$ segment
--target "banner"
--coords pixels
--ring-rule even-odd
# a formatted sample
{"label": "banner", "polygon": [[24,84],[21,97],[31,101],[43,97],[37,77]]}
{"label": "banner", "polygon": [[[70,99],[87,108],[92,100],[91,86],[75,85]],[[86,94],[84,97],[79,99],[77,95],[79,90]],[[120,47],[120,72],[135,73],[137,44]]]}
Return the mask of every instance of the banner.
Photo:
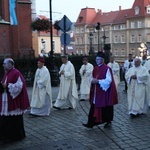
{"label": "banner", "polygon": [[16,6],[16,0],[9,0],[9,4],[10,16],[10,24],[13,25],[18,25],[18,23],[16,15],[16,8],[15,10]]}

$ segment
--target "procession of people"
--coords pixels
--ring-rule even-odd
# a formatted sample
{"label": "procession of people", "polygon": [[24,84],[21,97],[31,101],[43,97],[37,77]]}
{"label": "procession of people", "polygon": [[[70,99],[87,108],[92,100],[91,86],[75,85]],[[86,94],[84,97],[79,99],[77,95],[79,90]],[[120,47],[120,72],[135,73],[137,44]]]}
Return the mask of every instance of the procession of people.
{"label": "procession of people", "polygon": [[[80,124],[87,128],[92,128],[98,125],[104,124],[104,128],[110,128],[114,117],[114,105],[117,105],[119,100],[117,91],[120,80],[120,68],[119,64],[115,61],[115,57],[111,55],[109,64],[105,64],[105,54],[99,51],[95,57],[96,66],[88,62],[88,57],[83,57],[82,61],[83,63],[78,71],[81,77],[80,91],[77,90],[76,77],[75,67],[68,58],[67,54],[62,56],[61,57],[62,64],[59,72],[60,82],[58,95],[53,105],[52,100],[52,90],[50,73],[45,64],[45,57],[40,56],[37,62],[37,69],[35,73],[32,94],[31,101],[29,101],[25,80],[22,74],[15,68],[15,64],[14,60],[10,58],[6,58],[3,63],[5,73],[1,81],[0,88],[0,143],[3,143],[13,141],[20,140],[26,137],[23,120],[23,115],[28,111],[30,111],[29,116],[36,117],[49,116],[52,108],[60,111],[64,109],[66,110],[77,109],[79,101],[86,102],[88,99],[90,110],[87,119],[87,123]],[[146,55],[143,59],[139,58],[140,57],[133,58],[132,54],[129,54],[129,59],[125,60],[124,65],[123,63],[124,69],[125,90],[127,93],[127,97],[128,113],[132,118],[144,114],[146,114],[150,105],[150,61]]]}

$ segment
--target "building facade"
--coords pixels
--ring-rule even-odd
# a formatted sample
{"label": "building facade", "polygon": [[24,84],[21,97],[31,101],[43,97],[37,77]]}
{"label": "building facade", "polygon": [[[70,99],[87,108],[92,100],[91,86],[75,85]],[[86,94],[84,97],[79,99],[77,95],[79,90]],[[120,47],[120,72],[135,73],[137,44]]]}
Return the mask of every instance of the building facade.
{"label": "building facade", "polygon": [[[76,43],[75,42],[76,48],[76,53],[81,54],[88,55],[90,51],[99,52],[97,51],[103,50],[104,44],[110,44],[112,54],[117,58],[115,59],[121,62],[125,60],[128,56],[129,52],[133,54],[133,56],[139,56],[139,52],[138,48],[140,47],[141,42],[145,42],[148,45],[150,45],[150,1],[148,0],[135,0],[132,7],[129,9],[122,10],[120,5],[119,10],[108,12],[102,12],[102,10],[97,10],[97,11],[93,8],[85,8],[81,9],[81,11],[78,17],[75,25]],[[96,30],[96,28],[98,21],[100,24],[100,30]]]}
{"label": "building facade", "polygon": [[16,57],[27,56],[31,56],[32,52],[32,40],[31,21],[31,1],[29,0],[16,0],[18,1],[12,0],[13,1],[7,0],[1,0],[0,3],[0,34],[1,38],[0,43],[0,57],[7,57],[5,56],[12,57]]}

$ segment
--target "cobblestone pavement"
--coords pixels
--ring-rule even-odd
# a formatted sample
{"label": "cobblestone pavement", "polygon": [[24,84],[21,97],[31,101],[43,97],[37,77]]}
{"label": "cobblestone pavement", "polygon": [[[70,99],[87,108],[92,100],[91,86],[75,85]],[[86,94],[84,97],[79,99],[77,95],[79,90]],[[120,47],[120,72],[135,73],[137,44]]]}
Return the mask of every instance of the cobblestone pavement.
{"label": "cobblestone pavement", "polygon": [[[147,115],[142,115],[137,118],[131,118],[127,113],[127,105],[126,94],[122,93],[124,86],[123,81],[118,88],[119,100],[119,104],[114,107],[115,112],[114,113],[114,120],[111,128],[105,128],[101,125],[97,126],[92,129],[87,129],[81,125],[82,123],[86,123],[87,119],[87,115],[89,110],[89,101],[78,102],[78,107],[74,110],[57,110],[51,109],[51,114],[47,117],[31,117],[27,114],[25,114],[24,119],[26,133],[26,137],[24,140],[13,143],[10,143],[6,145],[0,146],[0,150],[61,150],[83,150],[81,149],[88,150],[150,150],[150,111],[148,111]],[[55,99],[58,93],[58,86],[53,89],[53,99]],[[28,88],[30,97],[31,97],[31,92],[32,88]]]}

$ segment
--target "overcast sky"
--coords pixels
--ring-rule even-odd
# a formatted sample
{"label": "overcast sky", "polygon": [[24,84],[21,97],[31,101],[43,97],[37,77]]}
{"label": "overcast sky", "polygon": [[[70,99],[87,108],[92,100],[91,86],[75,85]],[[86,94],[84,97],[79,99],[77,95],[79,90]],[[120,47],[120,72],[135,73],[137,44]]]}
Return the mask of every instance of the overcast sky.
{"label": "overcast sky", "polygon": [[[81,9],[86,7],[100,9],[104,12],[110,12],[108,11],[118,10],[120,5],[121,7],[122,5],[122,9],[126,9],[131,8],[134,2],[134,0],[51,0],[52,2],[52,3],[53,21],[61,19],[65,14],[72,22],[74,22],[76,21]],[[43,14],[49,17],[49,0],[36,0],[36,10],[37,14]]]}

